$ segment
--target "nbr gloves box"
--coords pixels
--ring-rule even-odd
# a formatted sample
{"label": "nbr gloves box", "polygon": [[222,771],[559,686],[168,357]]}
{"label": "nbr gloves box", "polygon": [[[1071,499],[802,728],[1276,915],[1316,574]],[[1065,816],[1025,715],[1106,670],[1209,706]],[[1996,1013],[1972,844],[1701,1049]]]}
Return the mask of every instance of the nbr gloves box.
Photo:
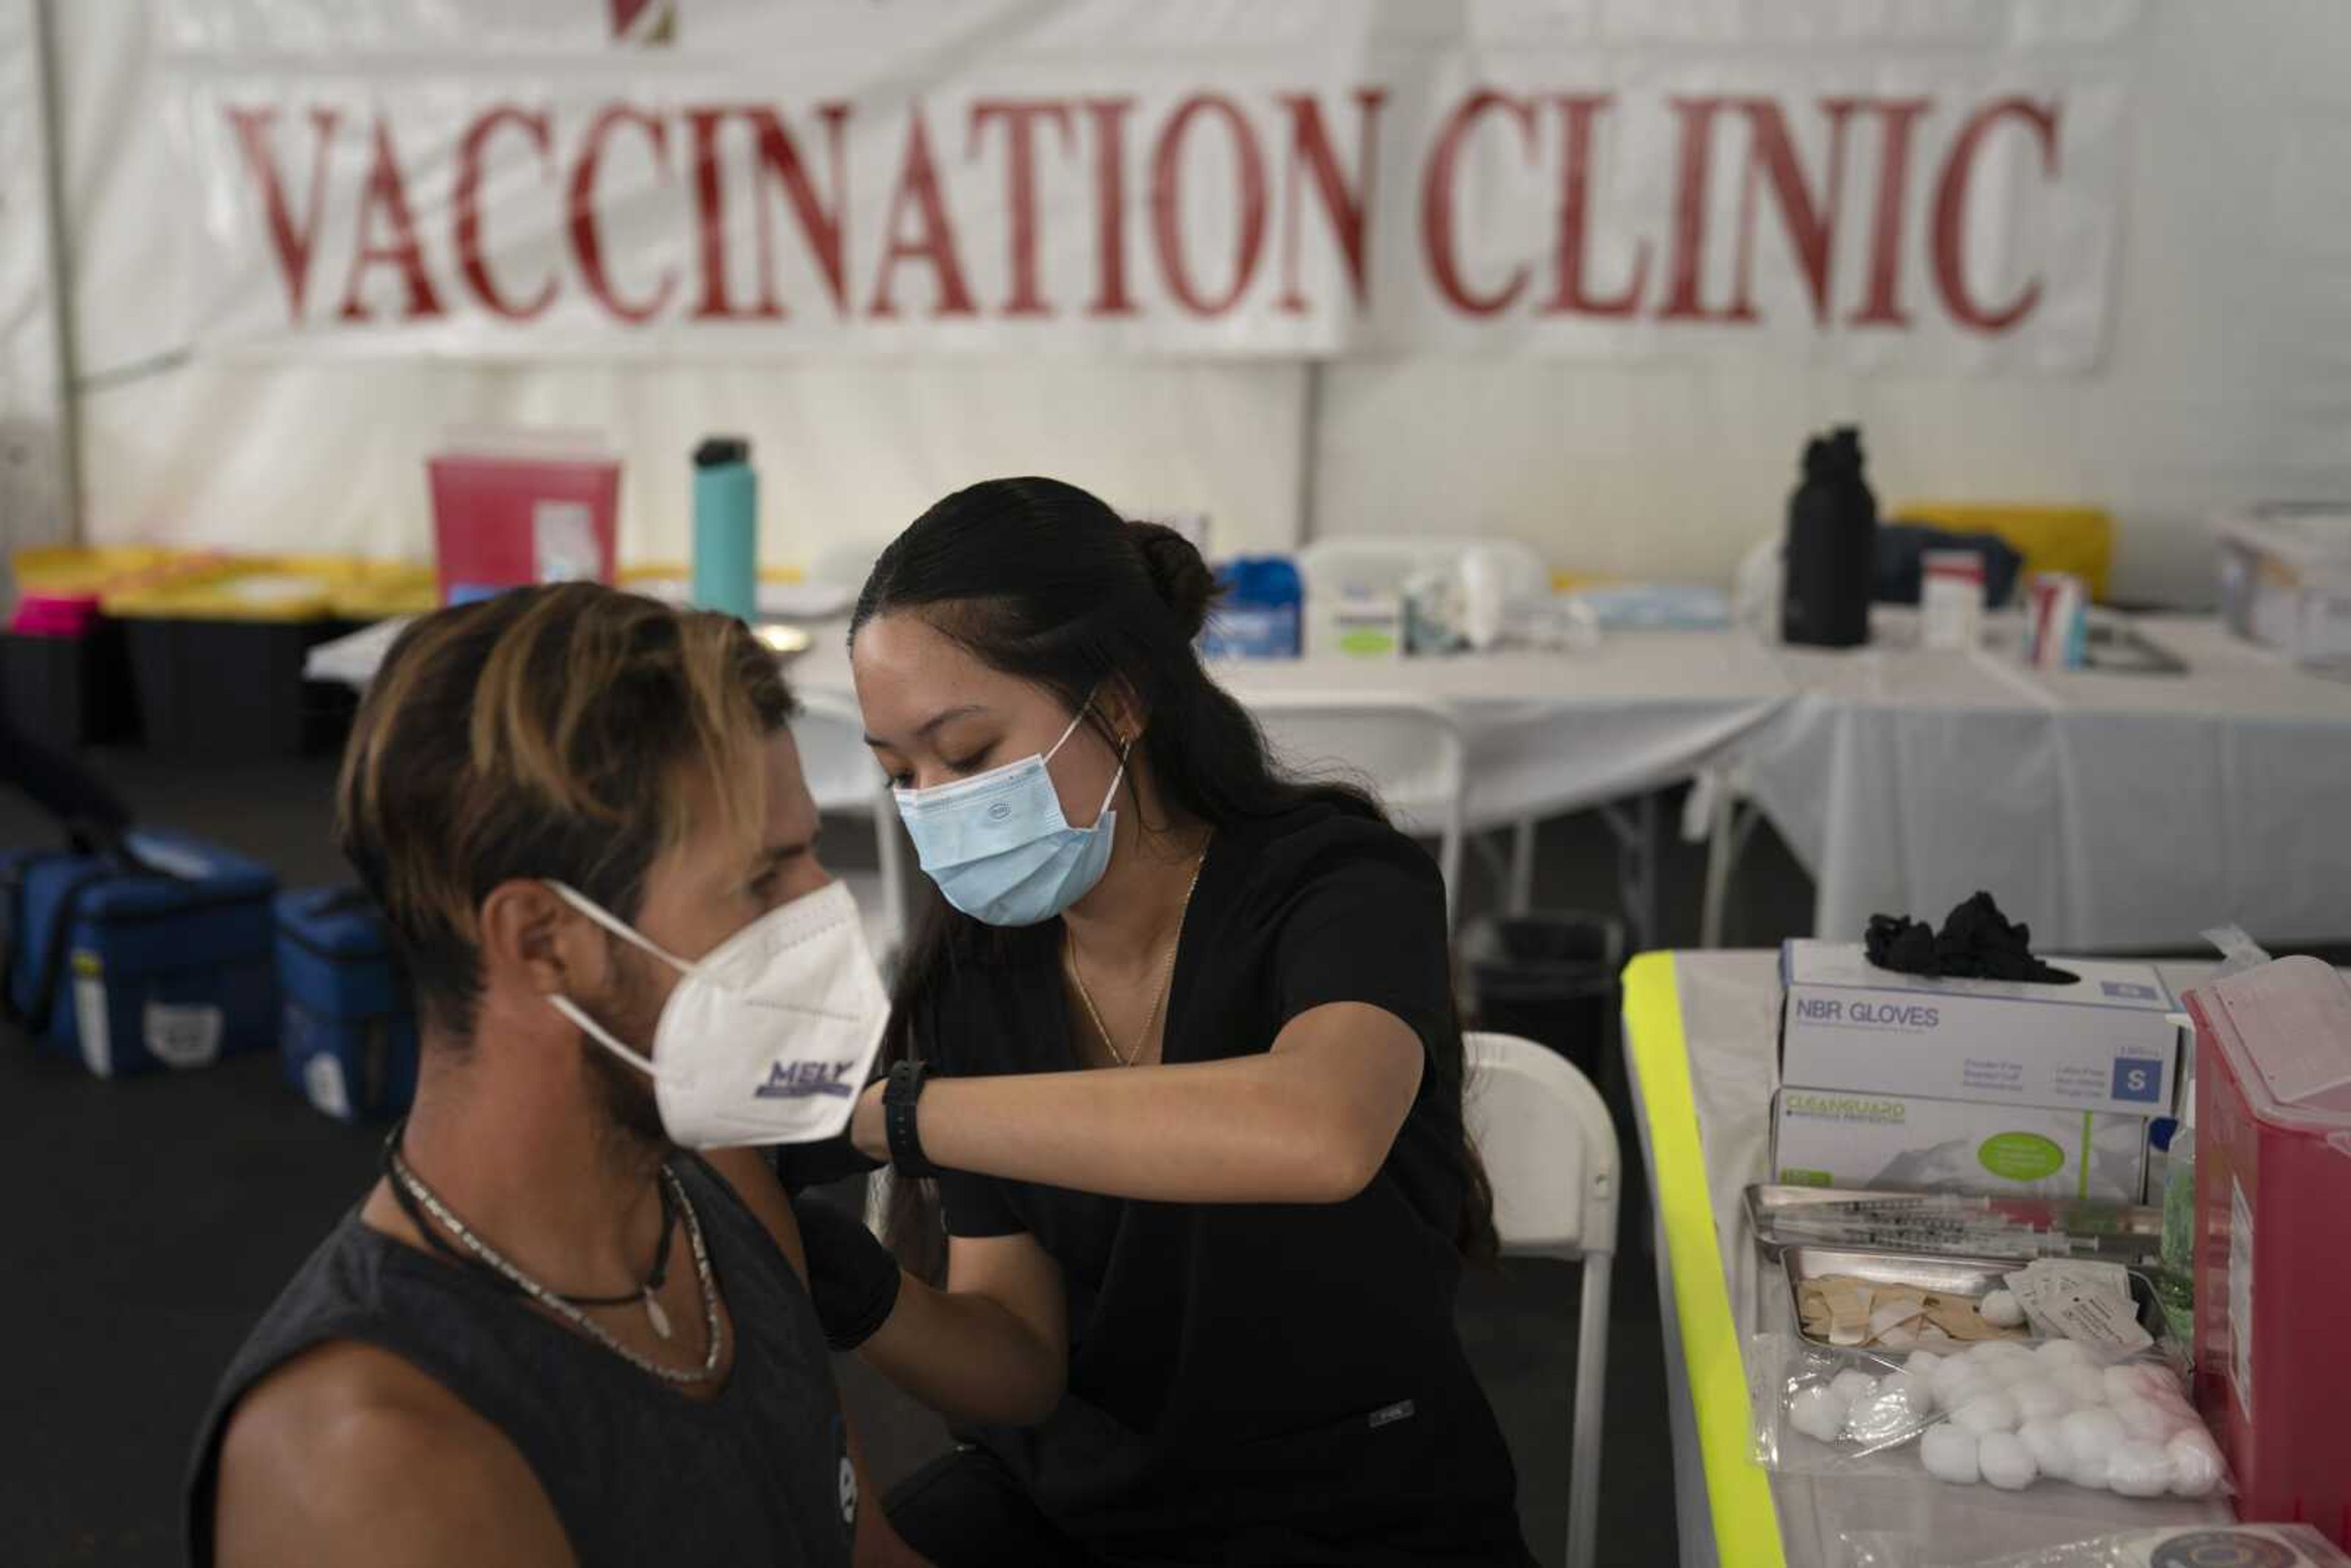
{"label": "nbr gloves box", "polygon": [[1804,1088],[2150,1117],[2170,1113],[2178,1054],[2177,1001],[2151,965],[2050,959],[2054,966],[2080,977],[2071,986],[1930,977],[1882,969],[1869,963],[1861,946],[1805,940],[1784,944],[1782,962],[1785,998],[1782,1033],[1782,1082]]}
{"label": "nbr gloves box", "polygon": [[2146,1118],[2136,1116],[1994,1105],[1911,1096],[1789,1087],[1775,1096],[1772,1166],[1782,1183],[1895,1190],[1948,1190],[1993,1195],[2137,1202],[2142,1192],[2146,1148]]}

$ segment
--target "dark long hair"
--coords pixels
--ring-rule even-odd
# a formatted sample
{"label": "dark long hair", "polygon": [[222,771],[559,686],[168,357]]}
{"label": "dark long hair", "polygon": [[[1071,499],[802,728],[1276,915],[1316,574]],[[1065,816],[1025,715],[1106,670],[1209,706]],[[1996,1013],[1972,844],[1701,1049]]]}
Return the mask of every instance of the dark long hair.
{"label": "dark long hair", "polygon": [[[852,612],[851,638],[874,615],[913,610],[988,666],[1052,691],[1116,744],[1087,700],[1106,680],[1123,681],[1147,716],[1138,749],[1166,804],[1212,827],[1273,818],[1314,802],[1383,822],[1386,817],[1372,796],[1343,782],[1291,779],[1274,765],[1260,730],[1243,706],[1206,674],[1194,649],[1215,594],[1215,581],[1195,546],[1168,528],[1124,520],[1088,491],[1051,478],[1022,477],[988,480],[949,495],[910,525],[878,558]],[[1007,937],[950,908],[934,889],[927,889],[902,963],[883,1055],[890,1063],[912,1055],[915,1001],[948,980],[956,955]],[[1496,1249],[1489,1184],[1463,1128],[1460,1108],[1465,1068],[1458,1029],[1429,1056],[1436,1103],[1457,1145],[1465,1189],[1455,1240],[1467,1256],[1489,1259]],[[895,1181],[887,1233],[911,1270],[935,1281],[943,1272],[944,1243],[929,1184]]]}

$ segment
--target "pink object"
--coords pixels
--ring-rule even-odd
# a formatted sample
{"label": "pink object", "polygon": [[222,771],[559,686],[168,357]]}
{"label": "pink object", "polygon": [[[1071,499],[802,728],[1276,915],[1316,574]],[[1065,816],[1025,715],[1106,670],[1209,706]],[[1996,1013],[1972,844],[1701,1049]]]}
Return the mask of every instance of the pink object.
{"label": "pink object", "polygon": [[2085,663],[2088,592],[2085,580],[2071,573],[2045,572],[2033,575],[2027,582],[2025,655],[2027,664],[2044,669],[2078,669]]}
{"label": "pink object", "polygon": [[440,598],[444,604],[467,602],[517,585],[579,580],[611,582],[615,573],[615,540],[620,477],[619,459],[587,452],[446,454],[428,459]]}
{"label": "pink object", "polygon": [[1922,563],[1924,574],[1930,579],[1959,579],[1973,581],[1980,592],[1985,579],[1985,570],[1982,554],[1975,550],[1929,550],[1923,553]]}
{"label": "pink object", "polygon": [[22,596],[7,628],[14,634],[68,638],[84,636],[93,630],[99,617],[99,601],[97,595],[28,593]]}
{"label": "pink object", "polygon": [[2343,1351],[2342,1315],[2351,1297],[2351,986],[2331,967],[2310,957],[2286,957],[2220,979],[2185,998],[2196,1028],[2195,1383],[2199,1407],[2234,1471],[2239,1515],[2247,1521],[2308,1522],[2342,1546],[2351,1535],[2351,1356]]}

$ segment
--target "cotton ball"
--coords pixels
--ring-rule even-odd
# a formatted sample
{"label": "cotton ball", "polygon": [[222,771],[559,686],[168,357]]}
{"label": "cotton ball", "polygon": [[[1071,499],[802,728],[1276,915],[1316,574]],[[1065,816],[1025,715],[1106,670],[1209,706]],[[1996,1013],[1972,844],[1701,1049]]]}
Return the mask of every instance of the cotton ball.
{"label": "cotton ball", "polygon": [[1978,1453],[1979,1464],[1983,1480],[2001,1490],[2016,1490],[2030,1485],[2038,1476],[2038,1466],[2031,1451],[2018,1437],[2005,1432],[1990,1432],[1980,1437]]}
{"label": "cotton ball", "polygon": [[1850,1369],[1837,1374],[1830,1385],[1831,1389],[1844,1398],[1849,1406],[1855,1400],[1873,1395],[1878,1386],[1878,1379],[1865,1373]]}
{"label": "cotton ball", "polygon": [[2040,1420],[2055,1421],[2074,1408],[2064,1392],[2043,1378],[2022,1384],[2011,1390],[2011,1396],[2015,1402],[2022,1423]]}
{"label": "cotton ball", "polygon": [[2110,1454],[2103,1450],[2087,1461],[2074,1459],[2064,1477],[2075,1486],[2095,1490],[2107,1490],[2110,1483]]}
{"label": "cotton ball", "polygon": [[2045,1386],[2050,1379],[2048,1370],[2027,1355],[1999,1363],[1994,1375],[1996,1384],[2013,1394],[2028,1387]]}
{"label": "cotton ball", "polygon": [[2167,1449],[2157,1443],[2142,1440],[2126,1441],[2115,1450],[2110,1460],[2109,1485],[2117,1495],[2137,1498],[2159,1497],[2169,1489],[2173,1478],[2171,1463]]}
{"label": "cotton ball", "polygon": [[2105,1387],[2098,1369],[2085,1365],[2061,1366],[2052,1380],[2053,1386],[2064,1395],[2070,1404],[2077,1407],[2103,1406],[2106,1402]]}
{"label": "cotton ball", "polygon": [[2157,1443],[2164,1443],[2179,1426],[2179,1418],[2159,1406],[2147,1398],[2133,1396],[2116,1400],[2112,1407],[2127,1435],[2133,1438]]}
{"label": "cotton ball", "polygon": [[1930,1385],[1938,1403],[1943,1408],[1951,1409],[1990,1389],[1990,1379],[1975,1364],[1962,1357],[1952,1357],[1934,1367],[1930,1375]]}
{"label": "cotton ball", "polygon": [[2041,1474],[2065,1479],[2072,1468],[2071,1454],[2059,1420],[2053,1418],[2038,1418],[2026,1421],[2016,1433]]}
{"label": "cotton ball", "polygon": [[1991,1291],[1981,1301],[1979,1311],[1985,1322],[1996,1327],[2010,1328],[2020,1326],[2026,1321],[2022,1305],[2012,1292],[2003,1289]]}
{"label": "cotton ball", "polygon": [[1789,1424],[1801,1433],[1823,1442],[1834,1442],[1845,1421],[1849,1401],[1828,1386],[1812,1386],[1801,1390],[1792,1396],[1788,1408]]}
{"label": "cotton ball", "polygon": [[1857,1441],[1881,1446],[1908,1436],[1931,1414],[1932,1397],[1923,1382],[1905,1373],[1896,1373],[1883,1379],[1876,1392],[1853,1403],[1847,1414],[1844,1435]]}
{"label": "cotton ball", "polygon": [[2156,1396],[2169,1381],[2158,1368],[2142,1364],[2125,1364],[2105,1368],[2101,1375],[2107,1404],[2118,1405],[2127,1398],[2147,1398]]}
{"label": "cotton ball", "polygon": [[1946,1358],[1931,1351],[1920,1350],[1908,1354],[1904,1364],[1904,1370],[1911,1375],[1923,1379],[1930,1378],[1935,1370],[1943,1364]]}
{"label": "cotton ball", "polygon": [[2087,1348],[2074,1341],[2058,1339],[2044,1342],[2032,1351],[2035,1358],[2053,1369],[2064,1366],[2089,1366],[2093,1361]]}
{"label": "cotton ball", "polygon": [[1974,1433],[1947,1423],[1928,1428],[1921,1437],[1920,1460],[1928,1472],[1938,1479],[1956,1484],[1976,1484],[1980,1479],[1979,1439]]}
{"label": "cotton ball", "polygon": [[2106,1460],[2126,1439],[2122,1425],[2111,1410],[2101,1408],[2079,1409],[2064,1417],[2061,1425],[2071,1462],[2069,1472],[2079,1481],[2083,1473],[2095,1468],[2102,1474]]}
{"label": "cotton ball", "polygon": [[2011,1432],[2019,1423],[2020,1414],[2015,1401],[2005,1393],[1994,1392],[1981,1395],[1959,1406],[1952,1414],[1952,1421],[1965,1429],[1979,1435],[1993,1432]]}
{"label": "cotton ball", "polygon": [[2172,1469],[2170,1490],[2184,1498],[2199,1499],[2210,1495],[2220,1485],[2224,1468],[2218,1447],[2207,1432],[2199,1427],[2176,1433],[2165,1447]]}

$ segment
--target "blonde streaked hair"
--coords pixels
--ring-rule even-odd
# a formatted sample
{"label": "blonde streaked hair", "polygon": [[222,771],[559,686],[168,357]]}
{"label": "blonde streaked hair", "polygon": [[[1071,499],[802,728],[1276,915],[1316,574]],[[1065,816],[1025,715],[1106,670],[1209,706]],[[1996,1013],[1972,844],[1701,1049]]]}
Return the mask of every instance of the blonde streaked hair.
{"label": "blonde streaked hair", "polygon": [[427,1020],[450,1038],[469,1039],[482,984],[477,913],[493,888],[518,877],[561,880],[632,920],[653,862],[702,827],[697,812],[713,812],[720,831],[751,839],[767,813],[760,747],[789,718],[793,706],[774,658],[737,619],[678,609],[591,583],[519,590],[420,618],[397,639],[363,701],[338,781],[338,831],[341,848],[384,911]]}

